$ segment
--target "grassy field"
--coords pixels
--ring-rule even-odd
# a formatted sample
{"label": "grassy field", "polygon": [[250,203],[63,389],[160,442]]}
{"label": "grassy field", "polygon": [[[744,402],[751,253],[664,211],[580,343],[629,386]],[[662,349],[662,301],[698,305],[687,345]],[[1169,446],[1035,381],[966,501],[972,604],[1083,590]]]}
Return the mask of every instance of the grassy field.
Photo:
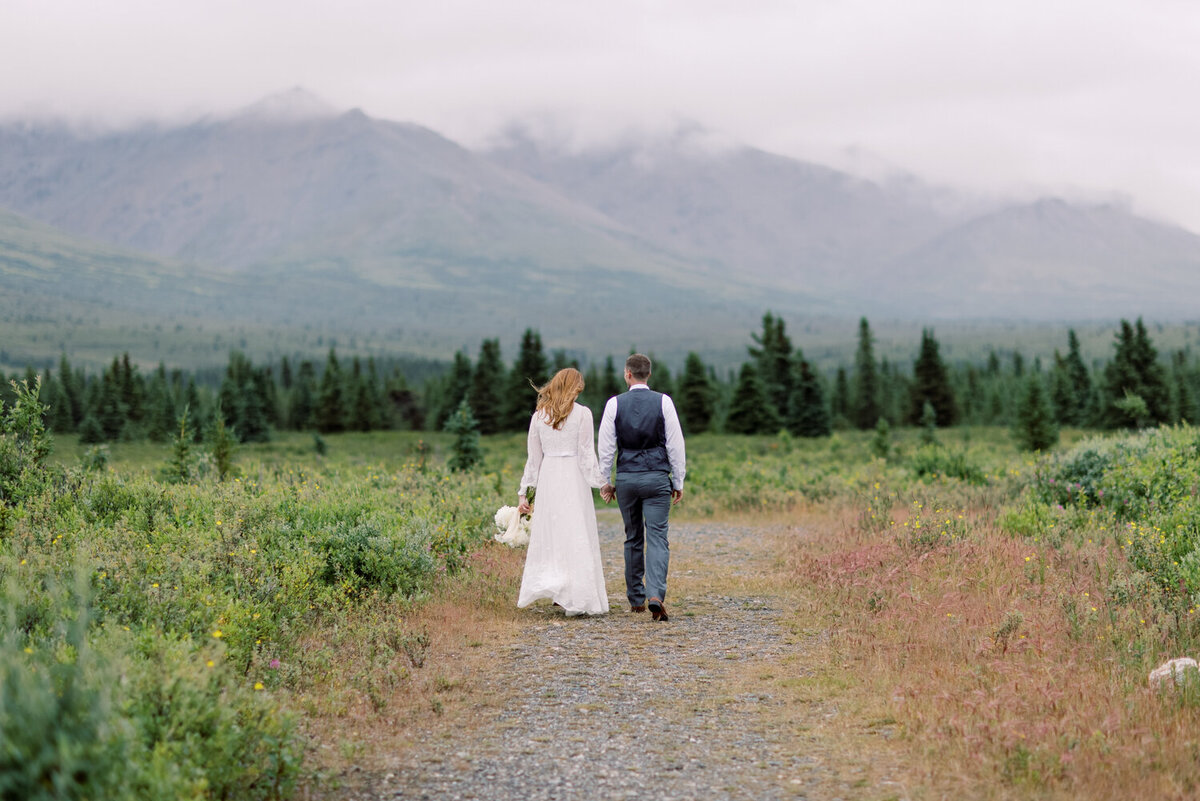
{"label": "grassy field", "polygon": [[[53,782],[132,788],[128,797],[289,798],[300,786],[332,788],[341,769],[397,745],[416,724],[496,700],[472,697],[466,680],[520,624],[513,606],[523,553],[488,544],[495,508],[513,502],[524,456],[522,435],[485,438],[484,465],[468,475],[446,471],[448,438],[403,432],[330,436],[286,435],[236,451],[234,478],[219,483],[202,448],[190,455],[193,479],[173,484],[164,478],[170,447],[136,443],[91,450],[64,436],[34,470],[29,441],[10,432],[4,439],[0,525],[0,610],[6,619],[0,665],[3,735],[12,748],[0,770],[5,790],[50,799]],[[1067,431],[1057,453],[1042,457],[1020,454],[1004,430],[963,428],[940,432],[936,446],[905,429],[884,444],[856,432],[816,441],[779,437],[700,436],[689,440],[689,481],[681,516],[804,526],[813,537],[779,540],[775,579],[798,587],[797,625],[828,632],[829,676],[815,691],[838,697],[861,724],[893,728],[911,757],[911,783],[928,797],[987,786],[987,797],[1188,797],[1200,782],[1193,730],[1200,721],[1200,693],[1192,686],[1159,696],[1146,687],[1146,673],[1164,658],[1195,652],[1200,584],[1197,435],[1189,428],[1102,440]]]}

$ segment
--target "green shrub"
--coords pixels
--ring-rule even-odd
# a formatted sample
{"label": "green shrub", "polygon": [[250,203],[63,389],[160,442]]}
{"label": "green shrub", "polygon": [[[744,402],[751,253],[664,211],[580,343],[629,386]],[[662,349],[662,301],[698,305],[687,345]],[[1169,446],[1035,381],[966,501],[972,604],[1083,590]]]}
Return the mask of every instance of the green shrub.
{"label": "green shrub", "polygon": [[45,430],[43,415],[47,407],[41,404],[39,398],[41,383],[39,379],[31,389],[27,381],[11,382],[16,400],[7,408],[0,402],[0,505],[17,503],[42,491],[50,485],[53,476],[44,464],[52,449],[52,440]]}
{"label": "green shrub", "polygon": [[27,633],[19,623],[22,591],[9,583],[1,607],[6,624],[0,650],[0,798],[43,799],[84,798],[174,799],[189,798],[281,799],[289,796],[300,771],[301,744],[290,720],[263,691],[222,659],[220,646],[200,648],[187,636],[165,635],[149,627],[136,636],[122,627],[96,626],[87,601],[86,582],[77,582],[77,590],[65,593],[53,581],[38,593],[50,605],[43,615],[49,623]]}
{"label": "green shrub", "polygon": [[21,611],[5,603],[5,630],[0,643],[0,782],[0,799],[117,798],[126,779],[128,726],[114,714],[111,692],[112,676],[86,639],[87,617],[80,612],[73,620],[57,620],[55,630],[35,639],[22,635]]}
{"label": "green shrub", "polygon": [[1037,477],[1032,489],[1033,497],[1045,505],[1065,510],[1095,508],[1113,520],[1113,536],[1133,566],[1150,577],[1163,592],[1163,598],[1200,601],[1200,435],[1187,425],[1139,432],[1111,438],[1091,438],[1050,462]]}
{"label": "green shrub", "polygon": [[434,569],[434,563],[426,541],[417,541],[394,531],[385,531],[374,521],[340,522],[326,532],[321,542],[321,549],[325,555],[325,566],[319,577],[329,586],[341,586],[356,592],[364,590],[379,590],[385,595],[412,595],[425,586]]}
{"label": "green shrub", "polygon": [[915,452],[908,462],[917,477],[924,479],[946,477],[958,479],[972,485],[979,486],[986,484],[987,480],[983,471],[969,460],[964,451],[950,451],[937,445],[924,445]]}

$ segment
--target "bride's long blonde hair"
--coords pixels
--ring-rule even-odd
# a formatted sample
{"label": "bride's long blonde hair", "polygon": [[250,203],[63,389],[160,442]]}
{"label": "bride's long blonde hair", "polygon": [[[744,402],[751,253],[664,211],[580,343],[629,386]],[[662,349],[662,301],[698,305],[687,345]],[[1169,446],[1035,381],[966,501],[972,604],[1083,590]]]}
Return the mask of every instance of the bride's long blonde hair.
{"label": "bride's long blonde hair", "polygon": [[556,430],[560,430],[564,422],[569,415],[576,399],[585,387],[584,378],[578,370],[568,367],[559,371],[544,385],[537,388],[538,394],[537,411],[544,413],[548,423]]}

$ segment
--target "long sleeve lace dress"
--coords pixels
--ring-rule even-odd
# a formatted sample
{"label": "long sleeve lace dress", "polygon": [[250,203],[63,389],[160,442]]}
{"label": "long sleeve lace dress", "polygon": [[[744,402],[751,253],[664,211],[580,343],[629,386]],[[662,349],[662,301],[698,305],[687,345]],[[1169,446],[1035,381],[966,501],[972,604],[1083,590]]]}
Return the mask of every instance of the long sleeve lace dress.
{"label": "long sleeve lace dress", "polygon": [[591,489],[603,486],[594,446],[593,417],[589,408],[576,403],[560,429],[552,429],[541,412],[533,414],[528,433],[528,455],[521,486],[522,495],[531,485],[537,488],[526,561],[517,605],[522,608],[541,598],[547,598],[561,605],[568,615],[607,613],[609,609],[599,547],[595,509]]}

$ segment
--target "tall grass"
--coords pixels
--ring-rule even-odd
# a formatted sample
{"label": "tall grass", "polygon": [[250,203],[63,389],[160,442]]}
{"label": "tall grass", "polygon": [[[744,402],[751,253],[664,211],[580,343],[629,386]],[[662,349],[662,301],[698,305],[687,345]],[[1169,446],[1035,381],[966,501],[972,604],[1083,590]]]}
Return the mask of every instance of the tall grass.
{"label": "tall grass", "polygon": [[842,527],[785,547],[804,602],[831,632],[836,664],[850,673],[855,704],[894,727],[924,770],[919,780],[933,796],[950,793],[977,798],[1076,797],[1103,798],[1192,798],[1200,782],[1192,733],[1200,720],[1196,694],[1189,689],[1157,696],[1147,685],[1147,672],[1167,657],[1196,653],[1195,606],[1185,577],[1148,553],[1175,555],[1192,547],[1185,520],[1192,486],[1194,433],[1184,429],[1085,442],[1048,459],[1032,460],[997,447],[982,483],[918,472],[883,471],[880,489],[841,509]]}

